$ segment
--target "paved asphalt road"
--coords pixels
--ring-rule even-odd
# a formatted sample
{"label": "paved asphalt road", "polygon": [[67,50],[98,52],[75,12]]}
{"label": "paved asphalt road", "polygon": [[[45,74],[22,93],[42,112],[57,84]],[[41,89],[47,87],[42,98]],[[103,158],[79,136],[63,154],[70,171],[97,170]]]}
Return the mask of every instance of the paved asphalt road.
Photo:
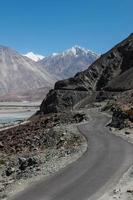
{"label": "paved asphalt road", "polygon": [[88,149],[84,155],[81,158],[64,169],[53,175],[47,179],[39,181],[39,182],[31,186],[19,194],[12,198],[12,200],[89,200],[95,200],[110,187],[112,183],[114,184],[129,167],[133,162],[133,146],[127,142],[122,139],[111,134],[108,129],[104,127],[109,119],[105,115],[96,113],[97,114],[92,113],[92,117],[88,124],[83,124],[78,127],[81,133],[84,134],[88,141]]}

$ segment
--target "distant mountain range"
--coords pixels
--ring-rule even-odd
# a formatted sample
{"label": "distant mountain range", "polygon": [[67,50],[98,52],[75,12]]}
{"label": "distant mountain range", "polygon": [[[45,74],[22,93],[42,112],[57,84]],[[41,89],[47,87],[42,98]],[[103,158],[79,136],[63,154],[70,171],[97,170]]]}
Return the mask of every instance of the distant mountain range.
{"label": "distant mountain range", "polygon": [[87,49],[82,48],[78,46],[75,46],[61,53],[54,53],[53,55],[46,57],[38,62],[38,64],[42,67],[42,71],[44,69],[48,71],[50,74],[54,74],[58,79],[68,78],[76,74],[77,72],[82,71],[88,68],[88,66],[92,64],[92,63],[100,56],[95,53]]}
{"label": "distant mountain range", "polygon": [[16,51],[4,46],[0,46],[0,101],[6,101],[35,100],[39,100],[43,98],[49,90],[49,89],[53,88],[55,81],[64,78],[71,77],[79,71],[81,71],[85,69],[93,62],[98,58],[98,55],[89,50],[87,50],[78,46],[75,46],[67,50],[62,53],[57,54],[57,53],[47,57],[30,52],[25,55],[22,55]]}
{"label": "distant mountain range", "polygon": [[44,86],[48,92],[48,89],[52,88],[54,83],[56,79],[45,70],[43,70],[43,73],[39,68],[40,66],[36,63],[34,62],[30,59],[26,57],[21,55],[17,52],[16,51],[4,46],[0,46],[0,98],[1,100],[3,95],[4,99],[12,98],[16,99],[24,93],[30,91],[40,88],[44,88]]}

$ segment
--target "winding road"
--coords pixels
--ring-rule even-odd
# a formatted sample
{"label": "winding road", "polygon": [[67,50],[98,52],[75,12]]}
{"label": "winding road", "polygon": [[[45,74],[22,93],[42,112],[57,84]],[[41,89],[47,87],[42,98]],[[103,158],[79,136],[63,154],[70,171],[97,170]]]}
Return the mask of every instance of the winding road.
{"label": "winding road", "polygon": [[31,186],[10,199],[14,200],[95,200],[99,198],[103,193],[115,184],[126,170],[130,167],[133,162],[133,146],[119,137],[117,137],[110,132],[105,126],[109,119],[106,115],[99,113],[91,113],[91,119],[88,123],[84,124],[78,126],[79,131],[87,138],[88,144],[88,148],[82,157],[75,162],[71,164],[64,169],[51,176],[46,179],[42,180]]}

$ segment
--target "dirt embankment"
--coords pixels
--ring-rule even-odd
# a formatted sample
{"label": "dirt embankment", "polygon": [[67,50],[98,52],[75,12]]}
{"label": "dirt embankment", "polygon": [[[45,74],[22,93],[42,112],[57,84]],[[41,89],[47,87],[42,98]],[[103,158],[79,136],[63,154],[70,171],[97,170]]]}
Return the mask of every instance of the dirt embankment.
{"label": "dirt embankment", "polygon": [[40,178],[48,175],[55,172],[69,164],[77,159],[86,151],[87,145],[85,138],[79,134],[75,124],[86,120],[86,116],[80,112],[57,114],[48,115],[44,117],[39,116],[28,123],[11,128],[6,130],[1,131],[0,138],[0,199],[9,197],[13,194],[25,188],[28,183],[31,183]]}

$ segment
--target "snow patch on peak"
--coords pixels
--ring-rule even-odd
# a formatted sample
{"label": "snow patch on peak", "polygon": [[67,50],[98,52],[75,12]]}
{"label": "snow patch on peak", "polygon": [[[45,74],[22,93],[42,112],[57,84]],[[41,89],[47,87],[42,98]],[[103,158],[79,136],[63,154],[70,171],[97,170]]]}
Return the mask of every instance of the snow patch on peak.
{"label": "snow patch on peak", "polygon": [[58,53],[53,53],[52,56],[56,56],[60,54]]}
{"label": "snow patch on peak", "polygon": [[23,56],[25,56],[31,59],[36,62],[41,60],[45,57],[44,56],[37,54],[32,53],[34,52],[28,52],[28,53]]}
{"label": "snow patch on peak", "polygon": [[75,55],[77,54],[77,51],[75,47],[70,48],[72,49],[67,50],[69,54],[70,51],[73,55]]}
{"label": "snow patch on peak", "polygon": [[75,45],[74,48],[78,50],[76,51],[80,51],[85,54],[91,54],[95,56],[97,56],[97,54],[90,50],[79,46],[77,45]]}
{"label": "snow patch on peak", "polygon": [[65,56],[69,54],[70,55],[77,57],[80,55],[88,55],[88,54],[98,57],[98,55],[92,51],[88,49],[86,49],[82,47],[78,46],[80,45],[76,45],[71,48],[63,52],[62,55]]}

